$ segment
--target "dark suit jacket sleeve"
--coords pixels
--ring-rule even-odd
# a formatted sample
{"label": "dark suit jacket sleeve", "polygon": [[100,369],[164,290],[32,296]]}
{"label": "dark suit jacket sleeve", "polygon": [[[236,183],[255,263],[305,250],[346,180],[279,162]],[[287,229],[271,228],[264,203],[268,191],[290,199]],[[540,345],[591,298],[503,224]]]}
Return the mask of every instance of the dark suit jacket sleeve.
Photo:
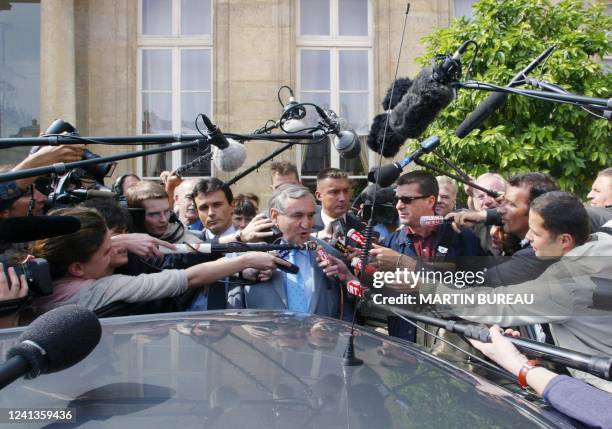
{"label": "dark suit jacket sleeve", "polygon": [[492,287],[505,286],[521,283],[534,279],[541,275],[555,260],[542,260],[537,258],[532,248],[530,247],[520,250],[510,257],[505,257],[506,261],[496,265],[487,268],[485,275],[485,285]]}

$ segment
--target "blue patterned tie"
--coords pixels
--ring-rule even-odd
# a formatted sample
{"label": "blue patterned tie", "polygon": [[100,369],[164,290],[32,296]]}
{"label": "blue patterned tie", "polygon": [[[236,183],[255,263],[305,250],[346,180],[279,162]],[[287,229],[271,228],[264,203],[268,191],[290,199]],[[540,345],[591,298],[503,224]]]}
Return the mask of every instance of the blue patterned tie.
{"label": "blue patterned tie", "polygon": [[301,312],[308,312],[308,305],[304,290],[304,285],[302,273],[303,265],[305,264],[300,264],[301,257],[298,250],[292,250],[288,256],[288,261],[300,267],[300,271],[296,274],[287,273],[286,277],[287,281],[286,285],[288,308],[290,311]]}

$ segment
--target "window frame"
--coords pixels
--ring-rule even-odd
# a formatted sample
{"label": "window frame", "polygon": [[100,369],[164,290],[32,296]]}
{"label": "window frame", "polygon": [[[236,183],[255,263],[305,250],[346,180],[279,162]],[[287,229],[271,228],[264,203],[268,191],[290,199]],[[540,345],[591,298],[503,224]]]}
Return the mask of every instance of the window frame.
{"label": "window frame", "polygon": [[[303,50],[328,50],[330,55],[330,107],[335,113],[340,114],[340,93],[345,92],[356,93],[360,91],[341,91],[339,85],[340,72],[339,61],[339,52],[345,50],[366,51],[368,56],[368,118],[372,118],[374,114],[374,56],[373,52],[374,42],[373,9],[373,0],[367,0],[367,18],[368,34],[364,36],[339,36],[339,0],[329,0],[330,14],[330,32],[329,36],[313,35],[302,36],[300,27],[301,17],[301,2],[306,0],[296,0],[296,93],[300,98],[302,93],[301,81],[301,59]],[[314,179],[315,176],[302,176],[302,146],[297,144],[296,155],[296,164],[301,177],[307,179]],[[337,150],[331,145],[330,150],[330,167],[340,168],[340,156]],[[367,172],[371,166],[375,165],[376,159],[375,153],[366,147],[368,165],[364,167]],[[367,175],[350,175],[350,179],[366,179]]]}
{"label": "window frame", "polygon": [[[211,33],[207,35],[180,35],[181,19],[181,0],[172,0],[172,14],[171,18],[172,30],[172,35],[143,35],[143,0],[138,0],[137,56],[137,98],[136,102],[137,112],[136,134],[142,134],[143,96],[145,92],[142,87],[143,79],[142,59],[143,51],[152,49],[167,50],[171,51],[171,101],[171,112],[172,134],[182,133],[181,113],[181,96],[183,92],[208,92],[210,96],[210,117],[214,116],[214,45],[213,41],[214,1],[211,0],[210,27]],[[210,57],[210,74],[209,91],[181,91],[181,54],[183,50],[208,50]],[[182,151],[177,150],[171,152],[171,170],[179,167],[182,163]],[[144,176],[144,158],[141,158],[137,164],[137,174],[144,179],[159,179],[154,176]],[[209,160],[211,174],[213,171],[213,163]],[[138,145],[140,150],[145,149],[145,145]],[[166,152],[159,155],[165,156]],[[156,145],[146,145],[150,147]]]}

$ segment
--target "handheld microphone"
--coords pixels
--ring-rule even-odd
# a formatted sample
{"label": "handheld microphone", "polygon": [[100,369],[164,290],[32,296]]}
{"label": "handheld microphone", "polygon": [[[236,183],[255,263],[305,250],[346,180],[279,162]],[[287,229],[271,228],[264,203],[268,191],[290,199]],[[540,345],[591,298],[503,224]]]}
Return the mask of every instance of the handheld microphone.
{"label": "handheld microphone", "polygon": [[28,242],[77,232],[81,226],[79,218],[71,216],[30,216],[26,217],[16,217],[0,219],[0,241],[4,241],[12,243],[17,243]]}
{"label": "handheld microphone", "polygon": [[[463,138],[478,127],[500,107],[507,101],[508,93],[494,92],[482,101],[474,110],[456,129],[455,134],[458,138]],[[506,87],[515,87],[522,77],[534,69],[538,65],[552,54],[556,46],[552,46],[548,48],[522,70],[514,76]]]}
{"label": "handheld microphone", "polygon": [[28,379],[34,378],[41,374],[52,373],[68,368],[78,363],[91,353],[99,342],[101,337],[101,325],[94,312],[88,309],[74,305],[64,305],[48,312],[33,321],[20,336],[17,344],[8,351],[7,360],[0,368],[0,389],[24,375]]}
{"label": "handheld microphone", "polygon": [[453,218],[447,219],[446,220],[444,216],[430,215],[432,216],[421,216],[420,219],[420,225],[425,226],[435,226],[440,225],[446,223],[453,223]]}
{"label": "handheld microphone", "polygon": [[365,243],[365,237],[360,233],[356,230],[352,228],[347,233],[347,237],[351,239],[355,242],[356,242],[359,247],[363,247]]}
{"label": "handheld microphone", "polygon": [[209,132],[209,141],[212,146],[213,156],[213,161],[218,168],[223,171],[235,171],[243,165],[246,159],[246,150],[243,145],[232,139],[226,138],[219,128],[211,122],[207,115],[201,114],[202,119]]}
{"label": "handheld microphone", "polygon": [[346,255],[350,254],[350,249],[343,243],[339,240],[337,239],[333,239],[329,241],[329,244],[344,255]]}
{"label": "handheld microphone", "polygon": [[222,244],[212,243],[175,244],[176,250],[174,250],[159,246],[160,253],[167,254],[179,254],[200,253],[204,254],[221,253],[238,253],[252,251],[260,251],[265,252],[277,250],[302,250],[315,251],[317,246],[316,242],[309,241],[302,245],[280,244],[254,243],[239,243],[235,242]]}
{"label": "handheld microphone", "polygon": [[422,155],[430,153],[441,143],[437,136],[432,136],[422,142],[421,143],[421,147],[413,152],[402,160],[394,163],[383,166],[380,169],[376,168],[371,169],[368,175],[368,180],[372,183],[376,183],[382,188],[390,186],[398,179],[402,172],[404,167],[406,166]]}
{"label": "handheld microphone", "polygon": [[362,286],[360,282],[356,280],[352,280],[348,282],[347,281],[346,287],[347,291],[349,294],[362,299],[366,297],[367,293],[369,290],[369,288]]}

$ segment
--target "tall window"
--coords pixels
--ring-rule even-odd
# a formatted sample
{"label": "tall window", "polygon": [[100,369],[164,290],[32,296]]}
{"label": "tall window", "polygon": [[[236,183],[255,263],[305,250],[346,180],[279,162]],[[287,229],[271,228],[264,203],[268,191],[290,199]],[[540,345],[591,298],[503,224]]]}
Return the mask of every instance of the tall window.
{"label": "tall window", "polygon": [[365,139],[367,135],[372,114],[372,90],[373,86],[372,49],[373,45],[371,0],[298,0],[297,39],[298,48],[297,65],[299,98],[300,102],[313,102],[324,108],[329,108],[348,120],[349,127],[354,129],[360,136],[362,143],[362,156],[358,159],[348,161],[341,158],[336,150],[329,144],[321,144],[310,147],[298,148],[298,165],[301,169],[302,178],[308,183],[323,167],[337,167],[347,170],[355,178],[365,178],[369,164],[370,151],[365,147]]}
{"label": "tall window", "polygon": [[460,17],[462,16],[470,20],[473,16],[473,10],[472,6],[478,1],[476,0],[454,0],[453,7],[454,5],[454,17]]}
{"label": "tall window", "polygon": [[[199,112],[211,117],[212,111],[212,0],[140,0],[139,45],[138,55],[139,73],[139,82],[138,131],[145,134],[154,133],[196,133],[195,120]],[[143,159],[140,174],[146,177],[157,177],[161,171],[173,169],[192,160],[203,153],[192,150],[183,150],[148,156]],[[211,172],[210,161],[188,171],[186,175],[197,176],[209,176]]]}
{"label": "tall window", "polygon": [[[13,137],[34,137],[40,134],[39,118],[40,86],[40,1],[22,2],[14,2],[0,1],[0,138]],[[28,152],[30,148],[11,148],[2,150],[3,156],[1,163],[11,163],[21,161]]]}

